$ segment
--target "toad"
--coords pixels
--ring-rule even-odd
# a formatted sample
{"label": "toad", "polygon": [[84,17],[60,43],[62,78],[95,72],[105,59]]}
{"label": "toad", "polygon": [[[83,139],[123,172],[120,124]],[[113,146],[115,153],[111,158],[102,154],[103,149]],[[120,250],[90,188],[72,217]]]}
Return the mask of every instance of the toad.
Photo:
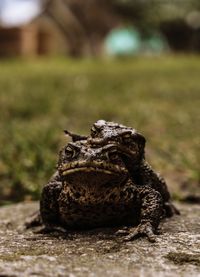
{"label": "toad", "polygon": [[134,182],[138,185],[146,185],[151,187],[158,191],[161,194],[164,201],[164,208],[166,216],[169,217],[175,214],[179,214],[179,212],[176,208],[171,202],[171,198],[165,180],[158,174],[154,171],[150,165],[145,159],[145,147],[146,139],[136,130],[130,127],[125,126],[121,124],[116,123],[103,120],[99,120],[94,123],[91,129],[91,133],[87,140],[96,147],[100,145],[105,145],[110,143],[114,143],[118,148],[129,172],[129,174]]}
{"label": "toad", "polygon": [[[145,161],[144,154],[145,138],[133,129],[119,124],[100,120],[95,123],[92,128],[91,133],[88,137],[76,135],[65,130],[66,134],[72,137],[72,142],[70,142],[60,151],[57,168],[57,171],[47,184],[43,188],[41,197],[39,218],[46,229],[50,230],[61,226],[64,230],[75,229],[87,229],[101,227],[129,226],[130,227],[124,232],[128,234],[124,240],[131,240],[139,236],[146,236],[151,242],[155,241],[155,236],[161,219],[167,216],[178,212],[170,202],[170,196],[166,184],[150,167]],[[34,225],[34,220],[28,223],[27,227]]]}

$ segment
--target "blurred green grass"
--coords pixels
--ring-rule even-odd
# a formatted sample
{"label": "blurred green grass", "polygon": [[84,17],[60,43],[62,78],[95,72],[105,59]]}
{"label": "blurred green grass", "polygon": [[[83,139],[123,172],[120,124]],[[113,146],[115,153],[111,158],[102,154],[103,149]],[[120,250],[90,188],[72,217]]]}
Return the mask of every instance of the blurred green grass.
{"label": "blurred green grass", "polygon": [[74,132],[88,134],[91,124],[99,119],[111,120],[131,126],[139,130],[147,139],[146,154],[151,164],[169,180],[172,191],[176,194],[175,186],[192,190],[199,189],[200,177],[199,169],[200,127],[200,57],[194,56],[169,56],[116,60],[71,60],[63,58],[52,59],[0,61],[0,142],[1,146],[0,161],[0,179],[1,201],[17,201],[25,199],[38,199],[42,185],[46,183],[53,172],[56,164],[58,151],[66,140],[62,132],[63,128]]}

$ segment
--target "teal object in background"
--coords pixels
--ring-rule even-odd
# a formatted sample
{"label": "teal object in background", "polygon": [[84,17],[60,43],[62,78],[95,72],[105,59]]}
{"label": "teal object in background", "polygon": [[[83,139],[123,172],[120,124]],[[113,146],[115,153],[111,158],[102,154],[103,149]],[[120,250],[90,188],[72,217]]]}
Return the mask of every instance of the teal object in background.
{"label": "teal object in background", "polygon": [[142,51],[143,52],[158,54],[160,54],[169,50],[169,48],[168,44],[166,40],[161,34],[157,33],[152,33],[151,35],[143,40]]}
{"label": "teal object in background", "polygon": [[112,30],[107,36],[105,42],[105,49],[107,54],[111,55],[115,55],[121,56],[137,54],[140,50],[141,42],[140,36],[138,31],[131,27],[127,27],[129,28],[120,28]]}

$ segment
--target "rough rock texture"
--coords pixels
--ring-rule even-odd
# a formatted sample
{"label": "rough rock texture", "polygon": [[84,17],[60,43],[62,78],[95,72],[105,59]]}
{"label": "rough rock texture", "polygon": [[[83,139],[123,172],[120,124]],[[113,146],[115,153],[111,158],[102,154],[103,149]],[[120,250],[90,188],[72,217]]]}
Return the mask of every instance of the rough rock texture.
{"label": "rough rock texture", "polygon": [[38,203],[22,203],[0,208],[0,276],[67,276],[72,277],[79,276],[83,277],[104,276],[114,277],[121,276],[139,276],[143,277],[164,276],[196,276],[200,276],[200,205],[195,205],[177,204],[182,214],[166,220],[161,225],[161,233],[157,238],[157,242],[153,244],[143,238],[130,242],[122,242],[122,238],[114,236],[115,229],[107,228],[81,232],[71,232],[65,235],[60,233],[48,234],[35,234],[31,231],[26,231],[21,227],[25,219],[38,208]]}

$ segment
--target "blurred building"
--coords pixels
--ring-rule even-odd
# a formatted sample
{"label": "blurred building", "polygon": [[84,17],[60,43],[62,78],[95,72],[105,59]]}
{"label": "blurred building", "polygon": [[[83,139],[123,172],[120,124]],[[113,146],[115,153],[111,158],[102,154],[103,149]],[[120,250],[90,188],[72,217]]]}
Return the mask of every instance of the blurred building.
{"label": "blurred building", "polygon": [[0,56],[2,57],[6,57],[23,55],[31,55],[35,53],[37,48],[36,43],[36,36],[37,36],[35,27],[29,26],[24,26],[22,27],[12,27],[8,28],[4,27],[0,27]]}
{"label": "blurred building", "polygon": [[48,55],[59,54],[68,54],[72,56],[91,55],[99,55],[102,50],[102,48],[105,36],[118,22],[118,18],[111,10],[107,9],[109,5],[104,1],[100,2],[97,0],[81,3],[77,0],[72,1],[54,0],[44,2],[47,4],[41,10],[41,11],[34,19],[30,19],[28,22],[10,27],[3,24],[3,22],[0,23],[0,57],[17,56]]}
{"label": "blurred building", "polygon": [[46,55],[51,54],[61,54],[66,53],[72,56],[94,55],[99,55],[103,52],[104,40],[107,34],[120,23],[122,19],[113,9],[109,1],[103,0],[88,0],[84,1],[76,0],[45,0],[40,2],[45,4],[41,8],[40,14],[32,20],[29,21],[22,25],[22,24],[10,28],[0,24],[0,56],[27,55],[35,55],[42,54]]}
{"label": "blurred building", "polygon": [[45,11],[42,12],[34,18],[22,24],[17,24],[14,26],[8,26],[1,22],[0,27],[0,57],[24,56],[45,55],[49,55],[67,53],[67,45],[65,36],[56,23],[51,17],[47,15]]}
{"label": "blurred building", "polygon": [[61,53],[66,53],[67,49],[64,36],[62,34],[52,21],[44,17],[46,16],[41,16],[36,19],[32,22],[21,26],[11,27],[0,27],[0,56],[3,57],[24,56],[45,55]]}

